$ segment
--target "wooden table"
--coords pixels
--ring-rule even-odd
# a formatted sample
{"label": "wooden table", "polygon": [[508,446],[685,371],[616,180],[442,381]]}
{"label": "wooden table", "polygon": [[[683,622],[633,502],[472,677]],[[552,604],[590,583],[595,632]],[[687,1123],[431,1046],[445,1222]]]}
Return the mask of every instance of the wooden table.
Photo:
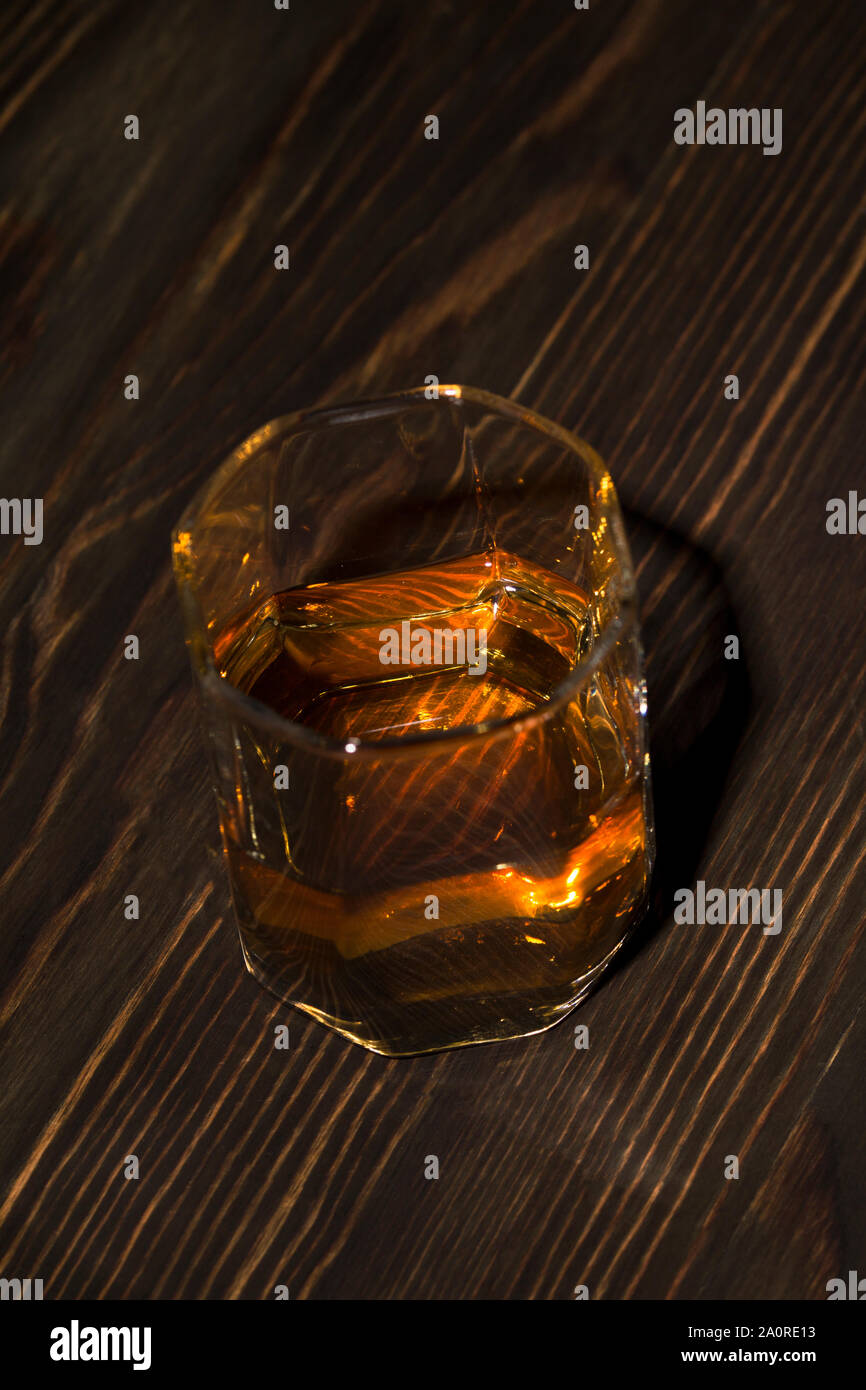
{"label": "wooden table", "polygon": [[[498,3],[210,5],[201,0],[55,5],[7,5],[1,21],[3,493],[44,498],[43,544],[2,536],[2,1275],[43,1278],[46,1298],[270,1298],[279,1283],[295,1298],[570,1299],[580,1283],[597,1299],[826,1298],[826,1280],[866,1266],[866,1215],[862,1195],[863,1090],[864,716],[866,537],[827,534],[827,500],[864,491],[866,9],[850,0],[806,4],[629,0]],[[608,461],[626,510],[639,569],[650,691],[659,848],[655,909],[614,972],[568,1023],[533,1039],[408,1060],[383,1061],[280,1005],[242,972],[169,560],[169,531],[193,492],[234,444],[275,414],[421,383],[429,373],[515,397],[584,435]],[[783,108],[783,151],[674,143],[674,110],[696,104]],[[672,893],[696,884],[783,889],[784,927],[676,925]],[[590,1049],[575,1050],[573,1021],[589,1025]],[[290,1022],[290,1050],[272,1045],[279,1022]],[[125,635],[139,636],[140,660],[124,660]],[[439,141],[423,138],[426,115],[439,115]],[[290,247],[290,269],[274,269],[275,245]],[[124,918],[126,895],[140,897],[140,920]],[[439,1181],[423,1177],[428,1154],[439,1156]],[[139,140],[123,137],[128,114],[139,116]],[[574,268],[577,244],[589,247],[589,269]]]}

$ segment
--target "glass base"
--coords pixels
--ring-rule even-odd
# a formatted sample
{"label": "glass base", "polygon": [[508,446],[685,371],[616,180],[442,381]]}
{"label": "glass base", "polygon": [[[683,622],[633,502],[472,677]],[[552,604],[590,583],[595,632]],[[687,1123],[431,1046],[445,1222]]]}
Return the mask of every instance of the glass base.
{"label": "glass base", "polygon": [[368,1050],[387,1057],[416,1056],[486,1043],[532,1036],[552,1028],[575,1009],[597,983],[645,913],[647,900],[645,892],[629,913],[629,924],[618,941],[586,972],[554,988],[478,994],[431,997],[428,985],[425,998],[389,997],[368,998],[365,1020],[346,1018],[298,998],[287,981],[283,987],[272,963],[252,952],[241,937],[243,956],[247,969],[270,993],[333,1031]]}

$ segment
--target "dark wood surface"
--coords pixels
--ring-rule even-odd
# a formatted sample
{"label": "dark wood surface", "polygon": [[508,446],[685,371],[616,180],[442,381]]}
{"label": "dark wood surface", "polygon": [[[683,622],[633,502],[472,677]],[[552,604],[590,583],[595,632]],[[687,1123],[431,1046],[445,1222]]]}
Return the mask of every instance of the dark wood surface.
{"label": "dark wood surface", "polygon": [[[2,1120],[0,1274],[44,1278],[46,1298],[267,1298],[283,1282],[293,1298],[568,1299],[584,1283],[593,1298],[824,1298],[827,1279],[866,1267],[863,1155],[864,689],[866,538],[826,534],[826,500],[864,489],[866,9],[855,3],[694,4],[694,0],[469,3],[253,4],[37,4],[5,6],[0,23],[2,493],[45,498],[42,546],[2,536]],[[660,840],[655,909],[611,976],[566,1024],[533,1039],[396,1062],[370,1055],[276,1002],[242,971],[169,562],[169,531],[196,487],[249,430],[279,413],[417,384],[430,372],[515,397],[584,435],[607,459],[623,500],[640,572]],[[673,111],[696,103],[783,108],[783,150],[674,145]],[[784,890],[783,931],[673,924],[673,890],[705,883]],[[574,1050],[573,1022],[589,1024],[590,1050]],[[274,271],[273,246],[291,246],[291,270]],[[274,1051],[273,1029],[290,1022],[291,1050]],[[725,634],[741,637],[740,662],[723,659]],[[140,636],[140,661],[122,659],[125,634]],[[424,115],[440,116],[440,141],[423,139]],[[573,269],[575,244],[590,246],[590,270]],[[142,399],[124,400],[123,377],[135,372]],[[141,920],[123,919],[128,893],[140,895]],[[122,138],[128,113],[140,116],[141,139]],[[741,399],[724,399],[726,374],[739,374]],[[440,1180],[424,1180],[426,1155],[439,1156]],[[724,1180],[726,1155],[739,1156],[740,1179]],[[122,1176],[128,1154],[140,1159],[138,1181]]]}

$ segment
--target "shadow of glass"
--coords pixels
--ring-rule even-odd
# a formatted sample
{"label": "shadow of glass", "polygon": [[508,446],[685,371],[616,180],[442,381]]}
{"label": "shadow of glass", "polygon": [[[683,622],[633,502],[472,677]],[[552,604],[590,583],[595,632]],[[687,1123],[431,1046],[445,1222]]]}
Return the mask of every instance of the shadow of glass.
{"label": "shadow of glass", "polygon": [[721,567],[707,551],[677,532],[623,506],[623,511],[638,582],[649,707],[648,715],[657,847],[648,912],[610,967],[606,979],[629,962],[670,917],[674,890],[692,885],[753,707],[747,662],[741,650],[738,659],[725,658],[725,639],[739,630]]}

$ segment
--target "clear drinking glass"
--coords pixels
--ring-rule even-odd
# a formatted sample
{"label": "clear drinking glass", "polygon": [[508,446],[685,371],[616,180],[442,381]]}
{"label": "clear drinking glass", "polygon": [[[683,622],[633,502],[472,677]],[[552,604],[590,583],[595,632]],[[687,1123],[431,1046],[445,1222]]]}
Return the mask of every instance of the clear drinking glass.
{"label": "clear drinking glass", "polygon": [[339,1033],[379,1053],[404,1055],[529,1034],[551,1026],[571,1010],[607,965],[644,911],[653,851],[645,693],[632,568],[613,482],[595,452],[572,434],[513,403],[465,386],[439,386],[282,418],[265,426],[236,449],[194,499],[174,534],[174,565],[212,764],[227,868],[246,965],[261,984]]}

